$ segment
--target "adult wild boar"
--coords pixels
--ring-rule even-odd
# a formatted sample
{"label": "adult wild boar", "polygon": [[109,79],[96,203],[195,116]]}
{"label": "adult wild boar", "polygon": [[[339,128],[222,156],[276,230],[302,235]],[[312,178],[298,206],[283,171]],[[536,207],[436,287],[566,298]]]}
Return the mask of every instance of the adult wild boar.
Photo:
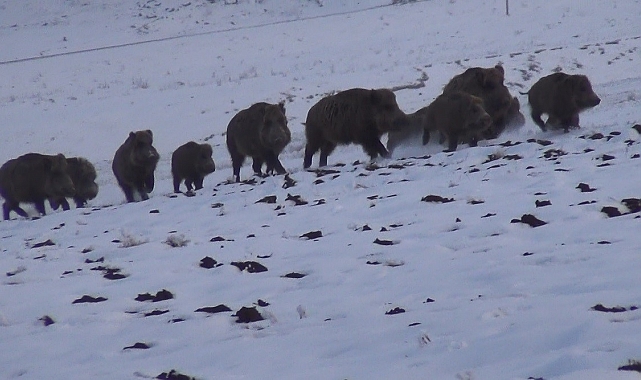
{"label": "adult wild boar", "polygon": [[287,172],[277,157],[291,140],[291,133],[287,126],[284,103],[274,104],[260,102],[238,112],[229,122],[226,135],[226,144],[232,160],[233,172],[236,181],[240,183],[240,169],[246,157],[250,156],[253,160],[252,168],[257,175],[262,176],[262,164],[266,163],[266,175],[275,172],[282,175]]}
{"label": "adult wild boar", "polygon": [[119,185],[123,191],[128,202],[135,202],[134,195],[136,191],[144,201],[149,198],[148,193],[152,191],[154,187],[154,172],[159,160],[159,154],[153,146],[153,134],[151,130],[140,130],[142,131],[131,132],[123,144],[116,151],[112,164],[112,169]]}
{"label": "adult wild boar", "polygon": [[[579,128],[579,113],[586,109],[594,107],[599,104],[601,100],[594,92],[590,82],[585,75],[570,75],[558,72],[539,79],[527,93],[531,109],[531,116],[534,121],[543,131],[547,131],[547,126],[562,128],[567,133],[570,127]],[[540,116],[545,113],[549,115],[545,124]]]}
{"label": "adult wild boar", "polygon": [[[75,190],[73,197],[75,203],[77,207],[84,207],[88,200],[94,199],[97,196],[99,188],[95,181],[97,177],[96,170],[92,163],[82,157],[66,158],[67,164],[66,171],[72,180]],[[52,209],[56,209],[61,205],[64,211],[70,209],[69,204],[65,197],[49,198]]]}
{"label": "adult wild boar", "polygon": [[496,138],[508,127],[518,127],[524,125],[525,119],[520,110],[520,104],[517,98],[513,97],[504,83],[504,69],[501,65],[497,65],[491,68],[473,67],[452,78],[444,88],[443,93],[450,93],[459,91],[468,93],[482,99],[485,111],[492,117],[492,124],[479,138],[491,139]]}
{"label": "adult wild boar", "polygon": [[433,131],[439,131],[441,135],[448,139],[448,151],[455,151],[460,141],[469,141],[470,146],[476,146],[476,136],[482,133],[491,126],[492,120],[488,113],[484,110],[482,99],[463,92],[453,92],[451,93],[445,93],[439,96],[429,105],[416,112],[422,118],[423,132],[423,145],[427,144],[430,139],[430,133]]}
{"label": "adult wild boar", "polygon": [[0,195],[4,198],[3,211],[3,220],[9,220],[10,212],[14,211],[21,216],[28,217],[27,213],[19,206],[20,202],[34,203],[37,210],[41,215],[45,215],[45,200],[47,199],[71,196],[75,194],[73,183],[67,172],[67,162],[64,155],[60,154],[54,156],[35,153],[29,153],[8,161],[0,168]]}
{"label": "adult wild boar", "polygon": [[215,171],[215,164],[212,158],[213,151],[211,145],[206,143],[201,144],[191,141],[184,144],[175,150],[172,155],[171,169],[173,180],[174,192],[179,193],[180,184],[184,179],[188,192],[192,191],[194,185],[196,190],[202,189],[204,177],[209,174]]}
{"label": "adult wild boar", "polygon": [[409,125],[409,118],[399,107],[394,93],[387,89],[369,89],[354,88],[323,98],[308,110],[305,126],[305,130],[307,142],[304,159],[304,168],[310,168],[313,156],[320,148],[320,155],[319,166],[327,166],[327,157],[339,144],[360,144],[371,159],[375,159],[379,154],[384,157],[389,157],[389,152],[381,142],[379,137],[388,132],[401,129]]}

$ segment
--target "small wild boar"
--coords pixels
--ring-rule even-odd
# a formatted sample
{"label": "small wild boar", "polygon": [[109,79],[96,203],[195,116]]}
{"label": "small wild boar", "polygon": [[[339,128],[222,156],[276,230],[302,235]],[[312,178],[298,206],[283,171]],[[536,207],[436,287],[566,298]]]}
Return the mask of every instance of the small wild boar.
{"label": "small wild boar", "polygon": [[[585,75],[570,75],[558,72],[539,79],[527,93],[531,109],[531,116],[535,123],[544,131],[550,126],[561,128],[567,133],[570,127],[579,128],[579,113],[586,109],[594,107],[599,104],[601,100],[594,92],[590,82]],[[549,115],[545,124],[540,116],[544,113]]]}
{"label": "small wild boar", "polygon": [[67,162],[65,156],[60,154],[54,156],[35,153],[28,153],[17,158],[9,160],[0,168],[0,195],[4,198],[3,211],[4,220],[9,220],[10,212],[14,211],[21,216],[28,217],[27,213],[19,206],[20,202],[34,203],[37,210],[41,215],[45,215],[45,199],[75,196],[75,190],[72,180],[67,172]]}
{"label": "small wild boar", "polygon": [[[95,181],[97,177],[95,167],[87,159],[80,157],[66,158],[67,165],[66,171],[72,180],[75,190],[73,198],[77,207],[84,207],[88,200],[94,199],[97,196],[99,188]],[[70,210],[69,204],[65,197],[49,198],[51,206],[54,210],[61,206],[65,210]]]}
{"label": "small wild boar", "polygon": [[128,202],[134,202],[134,193],[138,192],[143,201],[149,198],[148,193],[152,191],[154,187],[154,173],[159,159],[159,155],[157,151],[153,146],[153,134],[151,130],[142,130],[135,132],[131,132],[125,142],[116,151],[112,164],[112,169],[119,185],[122,189]]}
{"label": "small wild boar", "polygon": [[189,193],[193,189],[192,185],[195,185],[195,190],[203,189],[203,181],[205,176],[215,171],[215,164],[212,157],[213,151],[211,145],[206,143],[201,144],[191,141],[184,144],[175,150],[172,155],[171,169],[173,180],[174,192],[179,193],[180,183],[184,180]]}
{"label": "small wild boar", "polygon": [[305,130],[307,142],[304,159],[304,168],[310,168],[313,156],[320,148],[320,155],[319,166],[327,166],[327,157],[339,144],[360,144],[368,155],[373,159],[380,155],[388,158],[389,152],[381,142],[380,137],[387,132],[399,130],[409,125],[409,118],[399,107],[394,93],[387,89],[369,89],[354,88],[323,98],[309,109],[305,124]]}
{"label": "small wild boar", "polygon": [[468,69],[464,72],[452,78],[444,88],[443,93],[449,93],[459,91],[465,92],[478,97],[483,100],[485,110],[492,118],[492,125],[479,138],[491,139],[496,138],[504,131],[507,126],[516,127],[524,125],[525,119],[520,110],[520,104],[517,99],[511,95],[508,89],[504,84],[504,69],[501,65],[497,65],[491,68],[486,68],[476,67]]}
{"label": "small wild boar", "polygon": [[238,112],[229,122],[226,135],[226,144],[232,160],[233,172],[236,181],[240,183],[240,169],[246,157],[250,156],[253,160],[252,168],[257,175],[262,176],[262,164],[266,163],[266,174],[272,174],[275,170],[279,175],[287,172],[277,157],[291,140],[291,133],[288,127],[284,103],[274,104],[260,102]]}
{"label": "small wild boar", "polygon": [[485,130],[490,127],[492,120],[488,113],[484,110],[482,99],[463,92],[454,92],[450,93],[445,93],[436,98],[431,104],[416,112],[422,117],[423,133],[423,145],[428,144],[431,131],[439,131],[441,135],[448,139],[448,151],[455,151],[459,142],[469,140],[470,146],[476,146],[476,137]]}

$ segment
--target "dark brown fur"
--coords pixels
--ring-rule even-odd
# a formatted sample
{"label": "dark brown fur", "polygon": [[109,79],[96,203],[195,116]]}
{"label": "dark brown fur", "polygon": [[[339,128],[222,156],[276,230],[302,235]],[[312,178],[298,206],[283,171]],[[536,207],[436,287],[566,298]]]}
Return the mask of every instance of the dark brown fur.
{"label": "dark brown fur", "polygon": [[509,126],[517,127],[524,125],[525,119],[520,110],[520,104],[518,100],[512,96],[507,88],[504,84],[504,70],[502,66],[496,65],[495,67],[489,68],[476,67],[468,69],[464,72],[452,78],[448,84],[444,87],[443,93],[447,93],[459,91],[465,92],[483,99],[484,107],[486,111],[492,118],[492,125],[479,138],[491,139],[496,138]]}
{"label": "dark brown fur", "polygon": [[117,150],[114,156],[112,165],[112,169],[119,185],[122,189],[128,202],[134,202],[134,192],[138,192],[143,200],[149,199],[148,193],[152,191],[154,187],[154,172],[159,159],[159,154],[153,146],[153,136],[152,131],[148,130],[131,132],[126,140]]}
{"label": "dark brown fur", "polygon": [[180,183],[184,180],[188,191],[192,190],[192,185],[195,185],[195,190],[203,189],[203,181],[205,176],[215,171],[215,164],[212,158],[213,151],[211,145],[206,143],[201,144],[191,141],[181,146],[174,151],[172,155],[171,170],[173,178],[174,192],[179,193]]}
{"label": "dark brown fur", "polygon": [[[72,180],[74,185],[75,191],[73,198],[77,207],[84,207],[88,200],[94,199],[98,193],[98,186],[95,181],[97,177],[96,171],[93,165],[87,159],[80,157],[66,158],[67,163],[67,167],[66,171]],[[60,205],[65,210],[70,210],[69,204],[65,197],[50,198],[50,203],[53,209],[57,209]]]}
{"label": "dark brown fur", "polygon": [[[543,77],[533,85],[527,94],[531,109],[532,120],[545,132],[548,125],[563,128],[566,133],[570,127],[579,128],[579,113],[585,109],[594,107],[600,103],[600,98],[595,94],[587,77],[583,75],[570,75],[560,72]],[[545,113],[549,116],[545,124],[540,116]]]}
{"label": "dark brown fur", "polygon": [[227,128],[226,141],[228,150],[232,159],[233,172],[236,181],[240,182],[240,169],[246,157],[250,156],[253,160],[252,168],[257,175],[262,176],[262,164],[266,163],[266,173],[270,174],[276,171],[279,175],[287,172],[277,157],[291,140],[291,133],[287,126],[284,103],[272,104],[261,102],[239,112],[232,118]]}
{"label": "dark brown fur", "polygon": [[482,99],[463,92],[444,93],[437,98],[428,106],[416,112],[418,115],[422,115],[423,135],[423,144],[429,142],[431,131],[437,131],[448,140],[448,151],[455,151],[459,142],[469,140],[470,147],[476,145],[476,137],[490,127],[492,120],[488,113],[484,110]]}
{"label": "dark brown fur", "polygon": [[29,215],[19,206],[20,202],[34,203],[37,210],[41,215],[45,215],[45,199],[71,196],[75,194],[73,183],[67,172],[67,162],[63,154],[53,156],[34,153],[29,153],[8,161],[0,169],[0,194],[5,200],[3,207],[3,216],[5,220],[9,220],[10,212],[14,211],[25,218]]}
{"label": "dark brown fur", "polygon": [[403,128],[409,125],[409,118],[404,112],[400,110],[393,92],[386,89],[369,90],[357,88],[340,92],[322,99],[309,109],[305,125],[305,129],[307,141],[304,160],[304,168],[311,166],[313,156],[320,148],[320,155],[319,166],[327,166],[327,158],[338,144],[360,144],[368,155],[373,159],[380,155],[387,158],[390,154],[380,141],[380,137],[385,133]]}

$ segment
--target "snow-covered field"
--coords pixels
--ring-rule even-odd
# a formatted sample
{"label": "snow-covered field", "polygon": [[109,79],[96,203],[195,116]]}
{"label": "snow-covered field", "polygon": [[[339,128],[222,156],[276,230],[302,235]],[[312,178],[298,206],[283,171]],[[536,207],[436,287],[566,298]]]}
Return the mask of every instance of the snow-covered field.
{"label": "snow-covered field", "polygon": [[[28,152],[85,156],[97,166],[100,192],[88,208],[56,211],[36,220],[17,218],[0,224],[0,379],[117,379],[194,377],[198,379],[639,379],[639,373],[618,368],[641,361],[641,269],[640,204],[641,135],[632,127],[641,122],[641,1],[511,0],[508,17],[503,0],[398,1],[300,0],[150,0],[146,1],[4,0],[0,4],[0,163]],[[413,144],[396,149],[392,158],[370,162],[359,146],[338,147],[324,171],[301,169],[305,140],[302,123],[309,108],[327,93],[354,87],[399,87],[396,100],[407,113],[431,103],[450,78],[469,67],[499,64],[505,66],[507,87],[520,99],[528,123],[474,149],[462,144],[455,153],[442,153],[443,146]],[[293,140],[280,157],[290,174],[230,184],[232,169],[223,134],[232,115],[258,101],[285,101]],[[581,130],[542,132],[530,119],[525,93],[539,78],[557,70],[588,75],[602,103],[581,115]],[[127,205],[111,171],[111,158],[131,130],[152,129],[160,156],[155,189],[148,201]],[[212,143],[217,168],[194,197],[173,196],[170,169],[171,151],[189,140]],[[264,320],[237,324],[235,313],[254,306]],[[240,172],[244,180],[252,179],[249,159]],[[536,228],[520,221],[546,222]],[[615,207],[624,215],[608,217]],[[244,262],[256,262],[241,272]]]}

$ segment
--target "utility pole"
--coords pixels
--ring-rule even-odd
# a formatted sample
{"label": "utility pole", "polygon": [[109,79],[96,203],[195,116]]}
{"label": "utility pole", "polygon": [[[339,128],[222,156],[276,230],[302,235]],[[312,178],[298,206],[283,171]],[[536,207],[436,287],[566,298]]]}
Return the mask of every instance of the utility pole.
{"label": "utility pole", "polygon": [[509,0],[506,0],[506,15],[509,16]]}

